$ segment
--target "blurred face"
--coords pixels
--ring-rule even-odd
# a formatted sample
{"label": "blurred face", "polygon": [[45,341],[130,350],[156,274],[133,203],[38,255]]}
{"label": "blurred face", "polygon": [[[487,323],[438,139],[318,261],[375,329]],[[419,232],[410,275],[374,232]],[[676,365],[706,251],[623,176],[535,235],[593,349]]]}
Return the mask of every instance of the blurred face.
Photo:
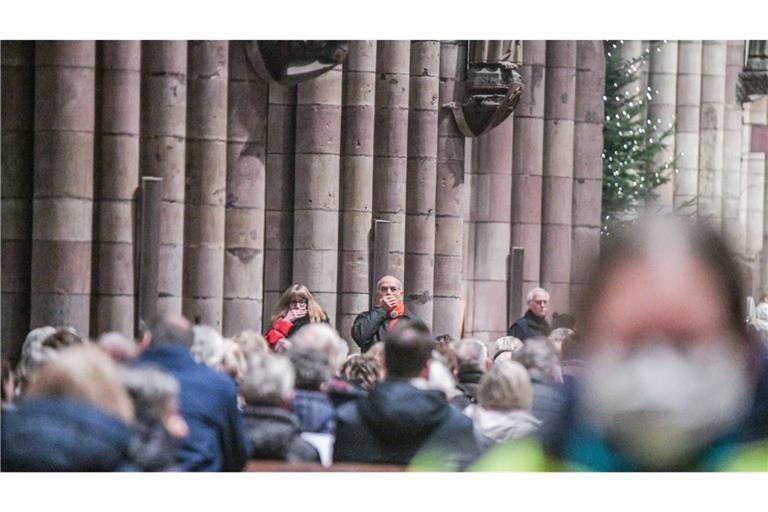
{"label": "blurred face", "polygon": [[400,282],[396,278],[389,276],[385,277],[379,282],[377,292],[379,296],[380,300],[385,298],[392,297],[396,298],[398,302],[402,302],[403,296],[403,291]]}
{"label": "blurred face", "polygon": [[543,291],[535,291],[530,301],[528,301],[528,306],[529,310],[533,312],[537,316],[542,317],[546,316],[548,310],[549,298],[549,294]]}
{"label": "blurred face", "polygon": [[294,296],[289,303],[289,309],[295,311],[306,311],[308,306],[308,302],[304,297]]}

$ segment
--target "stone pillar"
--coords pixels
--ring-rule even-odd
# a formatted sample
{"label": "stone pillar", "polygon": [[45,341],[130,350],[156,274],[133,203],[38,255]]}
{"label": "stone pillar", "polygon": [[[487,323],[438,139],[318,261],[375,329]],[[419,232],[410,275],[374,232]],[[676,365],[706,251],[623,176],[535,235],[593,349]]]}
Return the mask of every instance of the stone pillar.
{"label": "stone pillar", "polygon": [[[296,87],[269,84],[269,93],[267,144],[265,235],[264,290],[263,323],[267,324],[280,295],[292,284],[293,238],[294,216],[293,212],[294,196],[294,144],[296,128]],[[263,325],[262,331],[268,326]]]}
{"label": "stone pillar", "polygon": [[511,216],[513,120],[512,116],[487,133],[473,139],[473,177],[471,197],[471,213],[474,226],[474,243],[470,248],[474,262],[470,279],[473,290],[472,308],[467,310],[467,316],[472,315],[471,335],[485,341],[491,341],[505,334],[507,327],[507,272],[511,231],[509,224]]}
{"label": "stone pillar", "polygon": [[689,214],[697,212],[700,113],[702,57],[702,41],[678,41],[677,105],[676,114],[675,148],[678,159],[674,189],[674,208],[684,214]]}
{"label": "stone pillar", "polygon": [[307,286],[329,316],[332,325],[336,316],[339,232],[339,179],[341,120],[342,71],[336,68],[314,79],[298,85],[296,120],[296,143],[293,266],[293,281]]}
{"label": "stone pillar", "polygon": [[588,284],[587,280],[590,267],[599,254],[600,245],[602,184],[602,170],[603,126],[604,108],[603,97],[605,86],[605,57],[602,41],[578,41],[577,46],[577,62],[575,118],[572,217],[572,244],[570,306],[571,311],[578,311],[582,305],[581,298],[585,296]]}
{"label": "stone pillar", "polygon": [[143,41],[142,46],[142,77],[141,162],[143,175],[163,178],[163,203],[161,209],[161,223],[158,295],[158,311],[182,313],[183,242],[184,229],[185,171],[185,152],[187,88],[186,80],[187,66],[187,41]]}
{"label": "stone pillar", "polygon": [[474,292],[476,229],[477,223],[474,208],[475,180],[478,163],[477,145],[475,138],[464,138],[464,188],[462,196],[462,209],[463,227],[460,241],[462,248],[461,286],[463,330],[462,328],[462,336],[467,337],[473,336],[474,330]]}
{"label": "stone pillar", "polygon": [[[409,74],[410,70],[410,40],[379,41],[377,47],[377,62],[376,107],[374,141],[374,166],[373,195],[374,218],[394,222],[387,250],[390,256],[387,273],[404,279],[406,175],[407,161],[408,129]],[[382,276],[373,276],[375,280]]]}
{"label": "stone pillar", "polygon": [[21,347],[29,329],[30,311],[30,272],[33,201],[34,142],[35,75],[34,71],[35,47],[34,42],[3,41],[1,50],[2,60],[2,103],[0,107],[2,130],[2,145],[0,149],[2,197],[0,201],[2,234],[1,256],[2,262],[2,354],[15,363],[20,355]]}
{"label": "stone pillar", "polygon": [[189,41],[188,46],[188,83],[186,158],[186,208],[184,218],[184,244],[183,313],[190,321],[209,325],[220,331],[222,327],[225,223],[226,172],[227,168],[227,99],[228,77],[228,43],[224,41]]}
{"label": "stone pillar", "polygon": [[664,168],[663,173],[669,177],[669,181],[657,187],[655,191],[659,196],[652,204],[666,213],[673,211],[675,174],[671,163],[674,159],[675,153],[675,143],[674,128],[677,95],[678,41],[657,41],[650,54],[649,71],[649,87],[652,98],[648,106],[648,119],[651,123],[646,125],[652,129],[655,139],[659,137],[666,131],[672,129],[671,133],[664,141],[666,147],[654,155],[653,164],[653,169]]}
{"label": "stone pillar", "polygon": [[551,312],[570,313],[570,289],[572,246],[572,206],[574,159],[574,129],[577,50],[575,41],[547,41],[546,62],[547,85],[545,95],[544,150],[543,166],[541,276],[542,286],[551,293]]}
{"label": "stone pillar", "polygon": [[34,137],[34,182],[31,305],[31,328],[47,325],[72,325],[81,335],[89,336],[90,328],[94,171],[95,81],[95,43],[91,41],[50,41],[37,43],[36,54]]}
{"label": "stone pillar", "polygon": [[100,43],[99,68],[100,75],[99,122],[96,169],[97,196],[96,209],[96,248],[93,265],[96,275],[94,295],[95,315],[93,321],[94,335],[115,330],[131,338],[134,334],[135,294],[135,269],[137,265],[135,247],[136,192],[139,186],[139,141],[141,85],[141,41],[105,41]]}
{"label": "stone pillar", "polygon": [[464,190],[464,139],[455,123],[451,111],[441,106],[454,101],[460,101],[463,95],[461,82],[464,78],[466,44],[459,41],[441,41],[438,126],[437,181],[436,189],[434,299],[432,332],[436,335],[449,334],[454,337],[460,336],[462,305],[462,247],[463,225],[462,215]]}
{"label": "stone pillar", "polygon": [[743,254],[745,247],[745,232],[739,222],[740,192],[742,187],[741,162],[741,145],[742,109],[736,98],[736,89],[738,81],[738,75],[743,68],[744,41],[727,41],[726,53],[725,99],[724,116],[724,123],[722,201],[723,233],[732,251],[737,254]]}
{"label": "stone pillar", "polygon": [[747,235],[746,246],[747,264],[751,271],[751,275],[749,279],[751,285],[747,291],[754,295],[761,291],[756,288],[761,284],[760,267],[760,254],[764,247],[764,229],[765,191],[766,175],[765,171],[766,161],[766,154],[749,151],[749,141],[751,137],[751,125],[766,123],[766,113],[768,109],[768,101],[765,97],[749,104],[749,120],[750,128],[746,137],[747,145],[747,163],[748,167],[747,184]]}
{"label": "stone pillar", "polygon": [[[341,288],[339,314],[337,323],[341,337],[351,339],[351,328],[357,314],[369,309],[370,286],[369,282],[370,250],[369,237],[372,225],[373,180],[374,105],[376,82],[376,40],[349,42],[349,55],[344,66],[341,177],[341,227],[340,231],[341,261],[339,268]],[[350,343],[350,350],[358,346],[354,343]]]}
{"label": "stone pillar", "polygon": [[525,304],[524,297],[528,290],[539,285],[540,276],[542,200],[542,170],[543,162],[546,41],[525,41],[521,74],[525,89],[517,106],[514,115],[513,163],[511,245],[524,248],[523,293],[522,304]]}
{"label": "stone pillar", "polygon": [[227,110],[227,155],[223,307],[223,335],[232,336],[246,329],[262,330],[262,316],[264,285],[265,197],[266,173],[265,173],[268,95],[267,83],[256,76],[246,61],[243,42],[231,41],[229,51]]}
{"label": "stone pillar", "polygon": [[406,233],[404,283],[407,303],[410,309],[431,328],[433,323],[434,268],[435,234],[435,207],[437,171],[438,110],[439,88],[440,41],[419,41],[411,43],[409,120],[408,129],[406,207]]}
{"label": "stone pillar", "polygon": [[702,55],[702,72],[699,149],[698,214],[699,218],[705,219],[719,232],[722,226],[723,145],[726,56],[726,41],[704,41]]}

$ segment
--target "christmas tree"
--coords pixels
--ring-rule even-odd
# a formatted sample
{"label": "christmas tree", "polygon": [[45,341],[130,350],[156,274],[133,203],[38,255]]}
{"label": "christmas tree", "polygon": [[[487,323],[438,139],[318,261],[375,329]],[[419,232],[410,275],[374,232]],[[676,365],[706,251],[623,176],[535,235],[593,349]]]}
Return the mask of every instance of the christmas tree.
{"label": "christmas tree", "polygon": [[601,235],[606,238],[620,225],[633,222],[641,210],[658,196],[653,189],[669,180],[674,166],[674,159],[658,165],[653,158],[656,154],[666,148],[665,140],[674,131],[674,126],[661,127],[646,119],[648,105],[655,92],[648,88],[641,90],[639,76],[649,59],[650,48],[637,58],[624,59],[620,53],[624,41],[607,41],[604,47],[606,58],[606,75],[604,100],[605,116],[603,132],[603,186]]}

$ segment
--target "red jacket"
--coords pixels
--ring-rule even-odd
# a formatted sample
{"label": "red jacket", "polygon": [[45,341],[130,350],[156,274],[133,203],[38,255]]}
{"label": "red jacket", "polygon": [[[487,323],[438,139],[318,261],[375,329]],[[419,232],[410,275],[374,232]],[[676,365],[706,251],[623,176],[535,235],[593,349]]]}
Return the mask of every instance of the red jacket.
{"label": "red jacket", "polygon": [[282,339],[287,338],[294,325],[290,320],[287,320],[283,317],[278,317],[273,323],[268,331],[266,332],[265,337],[271,348],[274,349],[276,344]]}

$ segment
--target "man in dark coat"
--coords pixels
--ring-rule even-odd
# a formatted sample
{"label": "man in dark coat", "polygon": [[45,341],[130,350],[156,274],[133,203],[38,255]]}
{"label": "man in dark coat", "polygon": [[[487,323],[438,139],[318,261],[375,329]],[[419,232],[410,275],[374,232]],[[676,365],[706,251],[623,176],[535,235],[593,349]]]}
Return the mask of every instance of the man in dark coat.
{"label": "man in dark coat", "polygon": [[346,404],[337,410],[334,461],[391,464],[408,464],[417,454],[430,458],[438,458],[454,469],[463,468],[480,454],[471,420],[449,404],[443,392],[427,388],[425,378],[428,374],[433,341],[426,327],[417,322],[408,322],[389,333],[385,339],[385,355],[387,379],[371,390],[368,396]]}
{"label": "man in dark coat", "polygon": [[479,385],[480,381],[492,364],[487,355],[487,348],[481,341],[474,339],[465,339],[458,343],[455,351],[458,359],[458,382],[456,387],[461,393],[451,400],[452,405],[457,406],[459,410],[463,410],[471,404],[477,403],[477,397],[479,390]]}
{"label": "man in dark coat", "polygon": [[149,346],[137,361],[137,365],[154,364],[177,379],[180,385],[180,397],[181,413],[189,427],[189,433],[179,448],[177,455],[180,469],[184,471],[240,471],[244,466],[247,455],[246,441],[243,432],[242,417],[237,405],[237,392],[235,382],[229,377],[195,361],[189,349],[193,340],[191,326],[187,320],[181,316],[165,313],[149,324]]}
{"label": "man in dark coat", "polygon": [[376,296],[373,309],[359,314],[354,321],[351,332],[353,339],[364,353],[377,342],[382,341],[389,330],[393,329],[398,322],[404,320],[418,319],[415,315],[405,307],[403,286],[400,280],[393,276],[384,276],[377,282]]}
{"label": "man in dark coat", "polygon": [[507,333],[508,336],[513,336],[523,341],[535,337],[548,336],[551,330],[550,326],[547,322],[545,317],[548,309],[549,301],[549,293],[545,290],[541,288],[534,288],[528,293],[527,300],[528,309],[524,315],[510,326]]}

